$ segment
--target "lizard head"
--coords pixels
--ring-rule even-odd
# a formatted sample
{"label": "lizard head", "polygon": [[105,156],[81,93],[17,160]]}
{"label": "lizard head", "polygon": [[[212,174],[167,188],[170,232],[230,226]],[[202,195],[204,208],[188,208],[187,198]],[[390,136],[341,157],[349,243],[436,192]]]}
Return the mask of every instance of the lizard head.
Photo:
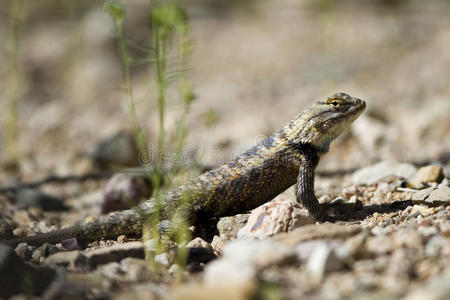
{"label": "lizard head", "polygon": [[364,101],[350,96],[344,93],[337,93],[322,101],[318,101],[310,106],[295,119],[288,124],[284,129],[285,134],[289,140],[295,143],[309,143],[320,153],[324,153],[328,151],[330,143],[352,124],[351,123],[364,111],[366,105]]}

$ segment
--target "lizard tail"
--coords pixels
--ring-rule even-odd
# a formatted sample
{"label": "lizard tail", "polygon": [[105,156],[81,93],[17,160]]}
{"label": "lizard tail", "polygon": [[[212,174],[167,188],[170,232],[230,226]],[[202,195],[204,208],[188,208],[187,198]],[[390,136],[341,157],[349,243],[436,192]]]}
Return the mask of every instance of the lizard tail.
{"label": "lizard tail", "polygon": [[104,238],[109,239],[113,239],[120,235],[139,235],[142,231],[144,221],[145,217],[150,215],[154,211],[153,206],[153,201],[149,200],[140,205],[131,209],[112,213],[101,217],[97,220],[92,222],[78,224],[65,228],[45,233],[27,237],[11,239],[10,240],[2,241],[11,246],[14,247],[23,242],[33,246],[38,246],[46,243],[55,244],[69,238],[86,238],[90,241],[98,240]]}

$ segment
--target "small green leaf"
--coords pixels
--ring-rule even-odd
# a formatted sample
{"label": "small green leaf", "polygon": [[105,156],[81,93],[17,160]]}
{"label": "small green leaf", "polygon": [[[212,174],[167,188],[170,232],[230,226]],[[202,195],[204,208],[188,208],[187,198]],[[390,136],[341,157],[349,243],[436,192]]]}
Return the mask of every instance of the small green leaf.
{"label": "small green leaf", "polygon": [[219,120],[219,116],[217,112],[215,110],[211,109],[209,109],[209,110],[203,113],[202,116],[203,121],[206,127],[213,127],[217,124]]}
{"label": "small green leaf", "polygon": [[111,0],[104,3],[104,10],[110,14],[110,16],[118,21],[122,21],[126,15],[127,11],[126,6],[118,1],[114,0]]}
{"label": "small green leaf", "polygon": [[162,27],[166,30],[174,30],[180,34],[184,34],[187,30],[187,15],[181,6],[175,3],[166,3],[168,4],[163,4],[155,6],[152,10],[151,16],[154,22],[158,25]]}

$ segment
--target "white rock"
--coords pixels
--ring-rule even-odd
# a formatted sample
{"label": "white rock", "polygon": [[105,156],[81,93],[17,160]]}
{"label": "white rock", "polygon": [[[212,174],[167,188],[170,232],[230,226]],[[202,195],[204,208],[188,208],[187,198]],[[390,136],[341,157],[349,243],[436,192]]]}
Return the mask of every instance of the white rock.
{"label": "white rock", "polygon": [[416,174],[417,168],[411,164],[385,161],[383,161],[376,164],[361,169],[355,172],[352,176],[352,180],[354,184],[371,184],[375,183],[384,177],[392,175],[409,179],[413,177]]}
{"label": "white rock", "polygon": [[260,268],[279,263],[295,256],[295,252],[294,249],[283,244],[270,240],[240,239],[233,241],[224,248],[223,257],[224,259],[235,262],[241,265],[247,264],[250,265],[255,265]]}
{"label": "white rock", "polygon": [[333,271],[337,271],[343,269],[345,265],[343,261],[337,256],[335,252],[330,246],[324,242],[317,245],[314,249],[311,256],[309,258],[307,263],[306,268],[311,275],[317,280],[322,280],[326,274]]}
{"label": "white rock", "polygon": [[164,253],[159,254],[154,257],[154,261],[158,263],[167,267],[171,264],[168,253],[164,252]]}
{"label": "white rock", "polygon": [[306,209],[305,209],[297,202],[290,200],[275,200],[260,206],[252,211],[245,226],[239,230],[237,236],[238,238],[247,237],[263,238],[271,236],[281,232],[287,232],[301,226],[314,223],[314,221]]}
{"label": "white rock", "polygon": [[249,265],[240,265],[235,262],[227,260],[222,259],[214,261],[208,265],[205,271],[204,279],[205,285],[215,285],[219,284],[228,285],[233,285],[251,282],[255,280],[256,274],[256,267]]}
{"label": "white rock", "polygon": [[287,246],[271,240],[239,239],[231,242],[225,247],[221,258],[212,262],[206,266],[204,279],[206,284],[213,285],[222,284],[231,285],[247,283],[252,284],[256,277],[257,271],[269,266],[283,263],[295,259],[295,253],[294,249]]}

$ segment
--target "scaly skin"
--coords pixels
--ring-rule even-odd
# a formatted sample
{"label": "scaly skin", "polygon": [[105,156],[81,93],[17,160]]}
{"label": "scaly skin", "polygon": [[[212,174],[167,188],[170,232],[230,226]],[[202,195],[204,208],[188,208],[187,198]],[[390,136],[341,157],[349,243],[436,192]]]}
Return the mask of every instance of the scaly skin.
{"label": "scaly skin", "polygon": [[[327,152],[331,142],[345,130],[365,110],[365,102],[343,93],[338,93],[325,100],[314,103],[279,131],[237,158],[201,175],[170,191],[161,198],[161,218],[170,218],[177,214],[190,224],[219,217],[243,213],[255,208],[272,199],[297,182],[297,198],[309,211],[316,220],[323,221],[326,217],[314,194],[314,171],[321,155]],[[141,234],[145,217],[154,213],[154,200],[150,199],[134,208],[104,216],[93,222],[78,224],[67,228],[29,237],[6,240],[7,243],[14,246],[21,242],[26,242],[31,245],[39,245],[45,243],[58,243],[67,238],[84,237],[92,241],[104,238],[115,238],[121,234],[136,235]]]}

